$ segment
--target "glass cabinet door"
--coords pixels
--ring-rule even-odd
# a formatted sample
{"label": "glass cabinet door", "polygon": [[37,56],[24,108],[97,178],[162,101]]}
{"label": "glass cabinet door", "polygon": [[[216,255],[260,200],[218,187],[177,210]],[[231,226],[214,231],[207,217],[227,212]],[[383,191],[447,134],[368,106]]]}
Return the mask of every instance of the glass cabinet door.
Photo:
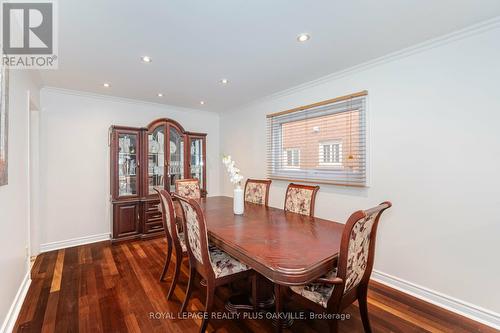
{"label": "glass cabinet door", "polygon": [[152,132],[148,134],[148,167],[147,171],[148,175],[148,194],[155,194],[154,188],[159,187],[164,188],[165,153],[164,155],[165,133],[165,126],[162,125],[155,128]]}
{"label": "glass cabinet door", "polygon": [[169,126],[169,161],[168,172],[170,180],[169,181],[169,188],[170,192],[175,192],[175,181],[179,179],[184,179],[184,137],[174,126]]}
{"label": "glass cabinet door", "polygon": [[134,196],[138,194],[138,149],[138,135],[129,133],[118,133],[118,196]]}
{"label": "glass cabinet door", "polygon": [[203,138],[190,138],[190,154],[191,158],[190,163],[190,178],[197,178],[200,182],[200,188],[204,189],[205,185],[203,183],[204,179],[203,178],[203,163],[204,158],[203,153]]}

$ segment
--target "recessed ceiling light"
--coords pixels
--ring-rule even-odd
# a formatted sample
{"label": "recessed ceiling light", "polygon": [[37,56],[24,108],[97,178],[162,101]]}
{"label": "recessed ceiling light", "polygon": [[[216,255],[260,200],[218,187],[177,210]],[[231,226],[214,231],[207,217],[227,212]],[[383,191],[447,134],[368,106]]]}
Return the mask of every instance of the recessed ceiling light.
{"label": "recessed ceiling light", "polygon": [[200,101],[200,104],[203,105],[205,104],[205,101]]}
{"label": "recessed ceiling light", "polygon": [[152,62],[152,58],[148,56],[145,56],[141,57],[142,62],[146,63],[150,63]]}
{"label": "recessed ceiling light", "polygon": [[110,83],[103,83],[103,86],[107,88],[109,88],[111,86]]}
{"label": "recessed ceiling light", "polygon": [[307,33],[302,33],[297,36],[297,41],[302,42],[308,41],[310,39],[310,35]]}
{"label": "recessed ceiling light", "polygon": [[159,97],[163,97],[163,94],[162,93],[158,93],[157,96]]}
{"label": "recessed ceiling light", "polygon": [[227,84],[228,84],[228,79],[223,78],[223,79],[220,80],[220,83],[224,85]]}

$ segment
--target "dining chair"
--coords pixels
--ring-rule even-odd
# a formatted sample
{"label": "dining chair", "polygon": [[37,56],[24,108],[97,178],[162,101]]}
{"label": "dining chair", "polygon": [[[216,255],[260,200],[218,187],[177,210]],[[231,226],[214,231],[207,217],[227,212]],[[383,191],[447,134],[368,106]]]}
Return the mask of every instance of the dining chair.
{"label": "dining chair", "polygon": [[244,199],[247,203],[248,202],[261,205],[268,206],[269,191],[272,180],[247,179],[246,184],[245,182]]}
{"label": "dining chair", "polygon": [[169,291],[167,295],[167,299],[170,300],[174,292],[180,273],[183,256],[187,256],[187,251],[184,234],[179,232],[178,233],[177,224],[175,218],[173,201],[170,195],[166,190],[155,188],[155,191],[159,194],[162,213],[163,226],[167,240],[167,244],[168,248],[164,266],[160,279],[162,281],[167,271],[172,255],[172,250],[175,250],[175,267],[174,274]]}
{"label": "dining chair", "polygon": [[[192,178],[194,179],[181,179],[175,181],[175,187],[176,193],[181,196],[189,198],[198,199],[201,197],[201,192],[199,183],[198,179]],[[179,202],[175,200],[174,204],[174,208],[178,224],[181,226],[183,225],[183,216],[182,209]]]}
{"label": "dining chair", "polygon": [[319,186],[313,186],[290,183],[287,188],[285,199],[284,210],[287,211],[310,216],[314,216],[315,197],[317,193],[320,188]]}
{"label": "dining chair", "polygon": [[205,332],[211,313],[214,301],[215,290],[218,286],[223,285],[248,276],[252,273],[251,269],[243,263],[232,257],[216,246],[208,241],[208,237],[205,218],[204,214],[197,201],[177,195],[174,195],[179,199],[184,215],[184,224],[185,236],[190,266],[189,273],[189,279],[185,299],[181,307],[180,312],[184,312],[189,301],[193,287],[195,277],[198,272],[206,281],[207,287],[206,291],[205,314],[200,328],[200,332]]}
{"label": "dining chair", "polygon": [[201,197],[201,193],[199,181],[199,180],[194,178],[192,179],[180,179],[175,181],[175,185],[176,193],[180,195],[181,196],[189,198],[197,199]]}
{"label": "dining chair", "polygon": [[[365,332],[371,332],[370,322],[368,317],[367,298],[368,285],[374,262],[376,233],[380,217],[384,211],[393,205],[389,202],[384,202],[377,206],[364,211],[360,210],[352,214],[345,225],[341,240],[339,257],[337,267],[324,276],[309,284],[302,286],[293,286],[289,288],[293,291],[292,297],[296,298],[306,306],[318,312],[327,312],[333,314],[339,314],[357,299]],[[329,320],[330,332],[337,332],[338,326],[338,320]]]}

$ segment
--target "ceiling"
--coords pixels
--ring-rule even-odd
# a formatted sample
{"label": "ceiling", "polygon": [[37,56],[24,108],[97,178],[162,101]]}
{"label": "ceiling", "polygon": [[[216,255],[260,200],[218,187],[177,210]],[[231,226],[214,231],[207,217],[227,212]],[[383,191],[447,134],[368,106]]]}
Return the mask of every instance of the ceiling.
{"label": "ceiling", "polygon": [[[59,69],[42,71],[43,85],[213,111],[226,111],[251,101],[294,86],[482,21],[500,15],[500,0],[357,0],[353,1],[337,0],[211,0],[164,0],[150,1],[112,0],[66,0],[58,2],[59,20]],[[297,42],[296,36],[304,32],[310,33],[311,39],[304,43]],[[150,64],[142,63],[140,59],[144,54],[153,58]],[[230,82],[223,86],[219,81],[226,77]],[[104,88],[103,82],[109,82],[112,87]],[[207,102],[200,106],[200,100]],[[156,96],[161,92],[163,97]]]}

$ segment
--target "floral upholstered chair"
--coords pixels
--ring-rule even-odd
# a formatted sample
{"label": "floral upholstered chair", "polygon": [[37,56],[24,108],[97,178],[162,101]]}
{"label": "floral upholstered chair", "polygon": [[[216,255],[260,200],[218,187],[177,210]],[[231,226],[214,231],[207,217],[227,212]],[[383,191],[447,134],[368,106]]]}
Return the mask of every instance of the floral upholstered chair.
{"label": "floral upholstered chair", "polygon": [[[358,211],[352,214],[346,223],[341,240],[338,266],[327,274],[312,283],[302,286],[293,286],[289,288],[293,291],[292,297],[297,298],[307,306],[319,312],[339,313],[357,299],[365,332],[371,332],[368,316],[367,299],[368,282],[372,271],[374,258],[376,234],[379,220],[382,213],[391,206],[391,202],[385,202],[375,207],[364,211]],[[329,320],[330,332],[337,332],[337,320]]]}
{"label": "floral upholstered chair", "polygon": [[179,180],[176,180],[175,183],[176,193],[180,195],[181,196],[188,198],[198,199],[201,197],[201,193],[199,181],[198,179],[183,179]]}
{"label": "floral upholstered chair", "polygon": [[268,206],[269,189],[272,181],[270,180],[247,179],[246,184],[245,182],[244,200],[251,203]]}
{"label": "floral upholstered chair", "polygon": [[163,270],[159,280],[162,281],[167,271],[172,255],[172,250],[175,250],[175,258],[176,256],[174,274],[169,291],[167,295],[167,299],[171,299],[176,286],[181,269],[182,258],[187,255],[187,251],[184,234],[178,231],[174,213],[174,205],[170,195],[166,190],[154,188],[159,195],[160,199],[160,205],[162,213],[163,226],[167,240],[167,253]]}
{"label": "floral upholstered chair", "polygon": [[314,212],[315,198],[320,186],[313,186],[301,185],[292,183],[288,185],[287,192],[286,191],[284,210],[304,215],[314,216]]}
{"label": "floral upholstered chair", "polygon": [[[175,181],[176,193],[181,196],[188,198],[197,199],[201,198],[201,192],[199,183],[199,179],[181,179]],[[182,209],[177,199],[174,203],[174,209],[176,214],[177,222],[181,227],[183,224],[183,214]]]}
{"label": "floral upholstered chair", "polygon": [[216,287],[229,283],[235,280],[249,276],[253,272],[248,266],[227,254],[213,244],[209,243],[204,213],[196,200],[180,196],[176,194],[174,196],[179,199],[184,215],[184,225],[185,235],[190,266],[189,280],[185,298],[180,311],[184,312],[189,301],[191,294],[196,273],[199,273],[206,281],[207,292],[205,308],[206,315],[204,317],[200,328],[200,332],[205,332],[212,311]]}

